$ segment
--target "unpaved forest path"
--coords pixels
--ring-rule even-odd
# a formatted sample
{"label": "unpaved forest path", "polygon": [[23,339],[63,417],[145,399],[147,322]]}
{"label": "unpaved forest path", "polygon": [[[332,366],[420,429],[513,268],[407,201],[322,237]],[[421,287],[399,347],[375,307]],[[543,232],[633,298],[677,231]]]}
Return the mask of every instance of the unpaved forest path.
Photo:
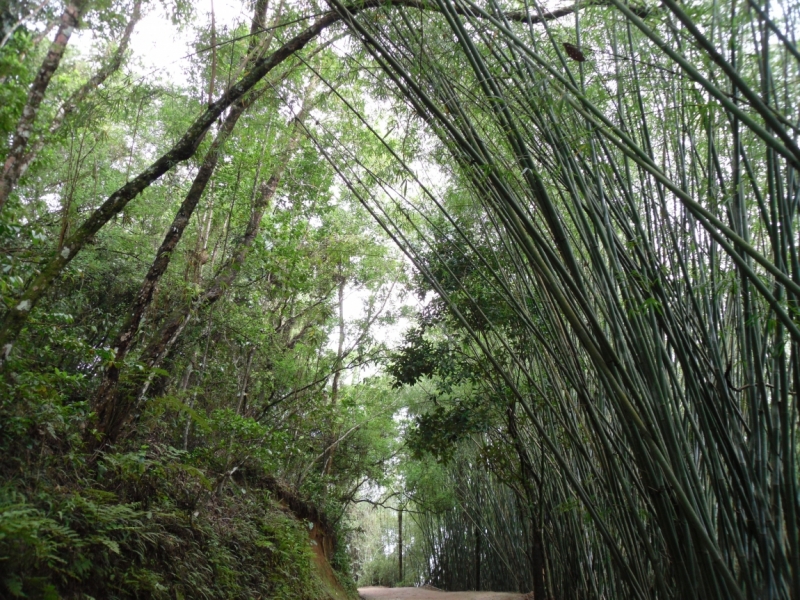
{"label": "unpaved forest path", "polygon": [[397,588],[375,587],[364,587],[357,590],[363,600],[519,600],[523,599],[523,594],[500,592],[476,592],[472,591],[458,592],[446,592],[435,590],[411,587]]}

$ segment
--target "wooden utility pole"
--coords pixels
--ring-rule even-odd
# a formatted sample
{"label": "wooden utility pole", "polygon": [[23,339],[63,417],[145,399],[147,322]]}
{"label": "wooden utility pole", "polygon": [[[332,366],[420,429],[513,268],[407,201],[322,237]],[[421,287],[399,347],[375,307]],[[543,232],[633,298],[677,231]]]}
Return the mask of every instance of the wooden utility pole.
{"label": "wooden utility pole", "polygon": [[402,524],[403,510],[401,507],[398,511],[398,547],[399,569],[399,581],[402,582],[403,580],[403,533]]}

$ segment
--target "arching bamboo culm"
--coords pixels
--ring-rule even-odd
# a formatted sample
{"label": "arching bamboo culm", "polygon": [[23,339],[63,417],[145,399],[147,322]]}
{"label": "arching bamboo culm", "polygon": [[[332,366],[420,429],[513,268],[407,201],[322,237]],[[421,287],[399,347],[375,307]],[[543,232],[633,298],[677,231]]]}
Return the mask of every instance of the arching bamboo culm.
{"label": "arching bamboo culm", "polygon": [[[800,385],[800,265],[796,235],[800,155],[796,141],[800,57],[794,44],[796,9],[735,2],[681,5],[669,0],[649,13],[612,0],[611,7],[587,7],[565,23],[528,26],[503,18],[501,4],[437,1],[438,17],[400,8],[385,19],[366,19],[331,0],[397,92],[438,139],[441,152],[429,160],[455,160],[459,167],[447,169],[448,194],[427,189],[411,165],[387,144],[386,151],[404,170],[404,194],[342,144],[321,148],[344,181],[407,254],[447,306],[476,361],[486,367],[485,403],[519,408],[519,439],[531,456],[541,457],[543,534],[550,595],[555,598],[800,598],[797,401]],[[473,530],[460,516],[438,516],[428,524],[433,553],[447,561],[450,539],[470,549]]]}

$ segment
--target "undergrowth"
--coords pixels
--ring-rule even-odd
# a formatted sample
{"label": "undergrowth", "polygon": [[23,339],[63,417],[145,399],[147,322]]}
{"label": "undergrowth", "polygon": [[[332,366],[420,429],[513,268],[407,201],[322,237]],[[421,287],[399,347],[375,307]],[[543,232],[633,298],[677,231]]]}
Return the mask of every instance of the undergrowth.
{"label": "undergrowth", "polygon": [[84,404],[55,407],[52,402],[43,402],[47,415],[34,411],[16,415],[8,403],[0,411],[0,469],[0,597],[57,599],[192,598],[264,598],[317,600],[326,596],[312,569],[307,523],[296,518],[256,481],[229,481],[225,487],[188,453],[150,439],[148,444],[93,458],[83,450],[80,423],[88,422]]}

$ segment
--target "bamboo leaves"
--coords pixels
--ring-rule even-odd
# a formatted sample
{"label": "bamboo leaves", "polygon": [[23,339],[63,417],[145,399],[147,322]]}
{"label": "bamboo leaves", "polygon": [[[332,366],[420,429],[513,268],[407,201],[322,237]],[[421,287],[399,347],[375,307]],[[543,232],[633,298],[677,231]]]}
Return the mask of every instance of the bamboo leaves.
{"label": "bamboo leaves", "polygon": [[[794,421],[786,410],[791,401],[794,348],[800,339],[792,300],[800,290],[788,266],[796,246],[780,232],[795,229],[783,190],[797,190],[793,131],[751,90],[756,88],[732,67],[681,7],[668,5],[710,60],[691,63],[676,30],[664,19],[649,17],[646,22],[620,1],[613,4],[624,18],[597,15],[606,30],[580,19],[580,35],[593,36],[592,46],[627,39],[629,57],[647,56],[647,64],[614,55],[617,94],[595,94],[561,57],[553,31],[527,31],[503,19],[501,5],[483,6],[468,1],[437,4],[462,52],[448,60],[431,58],[423,71],[407,57],[420,41],[401,17],[387,27],[346,18],[402,95],[429,124],[459,167],[456,179],[472,188],[475,204],[482,206],[488,245],[476,244],[469,227],[448,228],[446,235],[462,258],[455,261],[384,208],[394,202],[363,190],[362,199],[412,258],[454,316],[450,326],[464,331],[463,343],[484,358],[525,411],[532,441],[559,466],[550,476],[565,478],[590,515],[593,527],[633,595],[667,594],[673,580],[687,596],[757,597],[765,584],[771,597],[789,597],[795,571],[780,566],[795,560],[796,472],[778,457],[795,464]],[[789,539],[749,532],[736,511],[765,516],[780,504],[780,511]],[[467,259],[476,265],[501,299],[488,300],[452,266]],[[731,185],[732,163],[750,163],[752,193]],[[422,204],[417,211],[441,211],[447,220],[456,218],[448,206]],[[644,563],[630,558],[646,540],[653,543]],[[731,190],[739,194],[738,222],[730,220]],[[532,409],[534,393],[547,399],[543,412]],[[589,471],[606,483],[587,491]],[[730,87],[747,99],[748,107],[729,98]],[[759,202],[749,211],[741,202],[742,193]],[[765,476],[769,459],[784,475]],[[586,57],[562,45],[574,64]],[[500,300],[513,316],[489,308]],[[760,572],[750,572],[753,555],[759,554]],[[734,133],[748,142],[730,150]],[[547,42],[555,46],[556,59],[543,52]],[[660,562],[659,552],[668,552],[671,568]],[[340,171],[354,188],[359,178]],[[623,481],[620,489],[610,489],[610,481]],[[481,309],[481,323],[468,316]],[[719,285],[739,278],[741,286]]]}

